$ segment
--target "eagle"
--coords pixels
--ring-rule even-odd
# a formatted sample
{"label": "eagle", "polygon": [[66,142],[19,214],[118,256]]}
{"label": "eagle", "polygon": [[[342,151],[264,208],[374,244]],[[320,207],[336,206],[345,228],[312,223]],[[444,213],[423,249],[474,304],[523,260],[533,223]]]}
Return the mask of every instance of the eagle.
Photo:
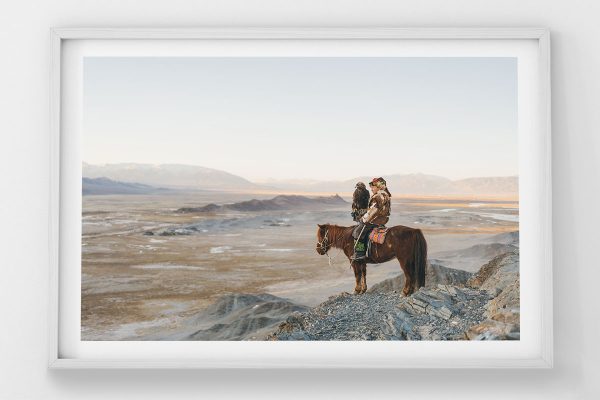
{"label": "eagle", "polygon": [[359,221],[363,214],[365,213],[369,203],[370,195],[368,190],[363,182],[358,182],[355,186],[355,190],[353,194],[352,211],[351,215],[355,221]]}

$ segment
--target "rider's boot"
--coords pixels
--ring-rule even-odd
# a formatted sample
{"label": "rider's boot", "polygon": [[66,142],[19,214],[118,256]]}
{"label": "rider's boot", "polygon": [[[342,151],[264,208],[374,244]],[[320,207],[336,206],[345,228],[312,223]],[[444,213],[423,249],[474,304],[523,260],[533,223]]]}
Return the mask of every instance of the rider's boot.
{"label": "rider's boot", "polygon": [[351,258],[354,261],[364,260],[366,257],[366,252],[365,245],[362,241],[358,241],[355,246],[354,249],[354,253]]}

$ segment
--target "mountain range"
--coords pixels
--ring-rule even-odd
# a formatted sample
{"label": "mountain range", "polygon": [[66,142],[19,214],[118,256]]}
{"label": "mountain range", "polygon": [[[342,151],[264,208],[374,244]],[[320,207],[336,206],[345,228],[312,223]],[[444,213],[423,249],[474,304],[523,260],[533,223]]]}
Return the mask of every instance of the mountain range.
{"label": "mountain range", "polygon": [[[476,177],[457,180],[452,180],[444,177],[419,173],[412,174],[396,174],[384,176],[389,190],[394,194],[412,194],[429,195],[452,194],[483,194],[514,195],[518,194],[518,176],[494,177]],[[285,181],[269,181],[268,183],[272,186],[287,190],[301,190],[309,192],[332,192],[341,193],[353,191],[356,183],[361,182],[367,184],[374,177],[362,176],[347,180],[339,181],[304,182],[300,183]]]}
{"label": "mountain range", "polygon": [[[239,191],[254,191],[261,190],[278,191],[348,193],[352,192],[356,183],[360,181],[367,183],[373,178],[366,176],[356,177],[348,180],[330,181],[299,180],[295,179],[285,180],[271,180],[264,182],[252,182],[244,178],[224,171],[198,166],[175,164],[163,164],[159,165],[127,163],[96,165],[83,163],[83,176],[87,178],[98,178],[103,177],[124,183],[134,183],[169,188]],[[476,177],[457,180],[453,180],[440,176],[417,173],[412,174],[394,174],[384,176],[392,194],[441,195],[475,194],[492,195],[518,195],[518,176],[488,177]]]}
{"label": "mountain range", "polygon": [[162,164],[158,165],[150,164],[124,163],[96,165],[83,163],[83,177],[94,178],[105,177],[116,181],[137,183],[168,188],[186,188],[216,190],[243,190],[264,189],[264,186],[253,183],[241,177],[219,170],[197,166],[178,164]]}
{"label": "mountain range", "polygon": [[95,178],[86,178],[84,177],[82,181],[82,195],[104,195],[127,194],[156,194],[168,192],[170,189],[159,188],[148,185],[137,183],[115,181],[105,177]]}

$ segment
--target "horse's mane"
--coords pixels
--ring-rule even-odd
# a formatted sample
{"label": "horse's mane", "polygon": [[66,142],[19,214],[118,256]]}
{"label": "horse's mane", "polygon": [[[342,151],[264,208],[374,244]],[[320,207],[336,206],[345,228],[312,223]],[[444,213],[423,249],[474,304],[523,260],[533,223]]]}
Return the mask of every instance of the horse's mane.
{"label": "horse's mane", "polygon": [[328,230],[332,246],[339,248],[339,247],[343,247],[347,240],[351,237],[354,226],[347,227],[343,226],[333,225],[328,225]]}

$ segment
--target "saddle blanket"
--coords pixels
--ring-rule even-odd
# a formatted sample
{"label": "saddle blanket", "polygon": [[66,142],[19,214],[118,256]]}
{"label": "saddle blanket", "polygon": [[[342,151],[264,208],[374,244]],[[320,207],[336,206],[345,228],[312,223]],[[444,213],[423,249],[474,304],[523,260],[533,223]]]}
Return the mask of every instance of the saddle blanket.
{"label": "saddle blanket", "polygon": [[375,243],[382,244],[384,243],[385,237],[387,232],[389,228],[375,228],[370,232],[369,236],[369,240]]}

